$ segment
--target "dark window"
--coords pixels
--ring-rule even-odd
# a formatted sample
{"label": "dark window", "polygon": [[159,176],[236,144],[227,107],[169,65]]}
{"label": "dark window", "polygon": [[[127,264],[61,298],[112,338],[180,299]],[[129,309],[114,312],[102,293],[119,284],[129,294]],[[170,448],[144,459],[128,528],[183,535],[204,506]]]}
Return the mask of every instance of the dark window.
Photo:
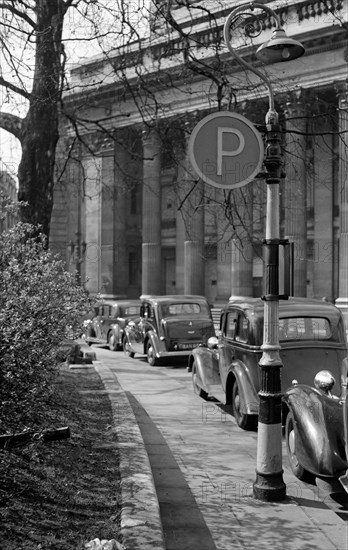
{"label": "dark window", "polygon": [[243,315],[241,314],[240,313],[237,324],[236,335],[235,337],[237,341],[244,342],[246,343],[248,341],[249,325],[248,319]]}
{"label": "dark window", "polygon": [[170,316],[183,315],[189,315],[203,313],[209,314],[206,307],[201,308],[200,304],[194,303],[175,303],[173,304],[167,304],[161,306],[162,317]]}
{"label": "dark window", "polygon": [[235,336],[236,326],[237,315],[236,312],[229,312],[227,315],[225,329],[225,334],[227,338],[234,339]]}
{"label": "dark window", "polygon": [[284,341],[287,340],[304,340],[308,339],[313,340],[326,340],[332,338],[332,333],[330,324],[328,320],[324,318],[300,317],[295,317],[291,318],[284,318],[279,320],[279,339]]}

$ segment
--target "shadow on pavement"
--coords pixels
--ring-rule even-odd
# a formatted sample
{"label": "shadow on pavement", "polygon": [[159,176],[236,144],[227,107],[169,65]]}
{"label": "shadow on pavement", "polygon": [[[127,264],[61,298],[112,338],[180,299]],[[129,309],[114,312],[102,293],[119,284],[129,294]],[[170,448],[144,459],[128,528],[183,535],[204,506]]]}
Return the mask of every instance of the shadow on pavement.
{"label": "shadow on pavement", "polygon": [[149,458],[159,503],[166,550],[177,550],[181,548],[196,548],[202,550],[217,550],[210,532],[199,509],[192,493],[171,451],[161,433],[141,405],[131,393],[127,392],[127,396],[132,407],[142,435]]}

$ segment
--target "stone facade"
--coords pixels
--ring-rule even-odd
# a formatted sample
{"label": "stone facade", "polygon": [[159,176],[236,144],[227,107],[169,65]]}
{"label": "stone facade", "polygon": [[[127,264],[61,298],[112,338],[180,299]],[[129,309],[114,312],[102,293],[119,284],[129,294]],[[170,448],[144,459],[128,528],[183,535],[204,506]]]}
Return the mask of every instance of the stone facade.
{"label": "stone facade", "polygon": [[[142,50],[138,44],[129,45],[127,81],[130,88],[137,85],[137,77],[133,68],[137,62],[151,65],[147,78],[153,94],[147,101],[149,116],[140,111],[121,80],[109,67],[117,65],[117,51],[112,63],[94,59],[72,70],[72,90],[65,100],[72,110],[76,107],[92,122],[84,126],[84,143],[74,155],[57,190],[51,229],[51,246],[60,250],[90,292],[111,296],[137,297],[141,294],[203,293],[212,304],[222,303],[232,294],[255,296],[262,294],[262,241],[265,229],[265,183],[262,177],[237,190],[220,190],[203,183],[192,170],[187,144],[193,126],[206,115],[219,110],[235,110],[253,122],[262,132],[267,106],[266,91],[255,75],[248,75],[230,60],[223,46],[219,57],[230,72],[230,82],[244,82],[235,92],[237,101],[233,103],[226,95],[221,102],[212,92],[212,84],[206,76],[186,77],[180,56],[165,54],[169,39],[175,44],[175,33],[158,38],[154,21],[154,35]],[[348,1],[287,1],[282,2],[265,2],[281,16],[287,34],[302,41],[307,53],[298,60],[259,69],[266,71],[274,86],[277,108],[283,130],[284,176],[281,186],[281,237],[294,242],[294,289],[296,295],[324,298],[335,301],[345,310],[348,306],[348,245],[347,148],[348,44],[347,39]],[[203,19],[193,27],[207,46],[206,50],[197,52],[207,60],[213,54],[209,46],[214,39],[211,23]],[[225,18],[236,2],[225,0],[216,9],[216,28],[220,34]],[[256,46],[266,40],[272,25],[265,18],[263,32],[255,40]],[[187,15],[182,8],[174,10],[177,20],[186,29]],[[99,133],[93,122],[103,120],[104,133]],[[70,147],[68,130],[61,151]],[[93,79],[104,82],[94,88]],[[247,49],[248,61],[256,63]]]}
{"label": "stone facade", "polygon": [[17,203],[17,190],[16,181],[8,171],[6,165],[0,161],[0,233],[4,231],[13,227],[18,220],[18,217],[15,212],[11,209],[7,209],[8,201],[13,203]]}

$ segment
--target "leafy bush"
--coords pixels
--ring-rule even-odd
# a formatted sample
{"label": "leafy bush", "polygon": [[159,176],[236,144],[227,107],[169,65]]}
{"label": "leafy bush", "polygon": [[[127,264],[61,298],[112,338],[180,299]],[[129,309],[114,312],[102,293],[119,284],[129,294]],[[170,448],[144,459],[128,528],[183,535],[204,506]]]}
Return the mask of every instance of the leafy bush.
{"label": "leafy bush", "polygon": [[59,357],[58,351],[61,343],[67,336],[75,338],[81,328],[80,323],[81,315],[91,307],[86,291],[77,285],[73,274],[67,272],[62,261],[52,255],[46,248],[45,237],[39,233],[37,228],[28,224],[19,223],[13,228],[1,234],[0,245],[0,433],[12,432],[29,428],[39,427],[45,414],[45,406],[51,394],[58,371]]}

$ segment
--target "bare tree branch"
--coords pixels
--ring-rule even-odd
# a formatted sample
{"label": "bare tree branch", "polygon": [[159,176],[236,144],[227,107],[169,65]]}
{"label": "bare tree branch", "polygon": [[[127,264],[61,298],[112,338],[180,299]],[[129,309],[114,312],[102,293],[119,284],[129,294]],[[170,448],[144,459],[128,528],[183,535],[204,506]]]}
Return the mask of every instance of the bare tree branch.
{"label": "bare tree branch", "polygon": [[0,75],[0,86],[3,86],[9,89],[15,93],[20,95],[26,99],[30,100],[32,96],[30,93],[23,89],[13,84],[2,77]]}
{"label": "bare tree branch", "polygon": [[14,114],[4,112],[0,112],[0,128],[4,129],[13,135],[21,141],[22,119]]}
{"label": "bare tree branch", "polygon": [[11,4],[0,3],[0,9],[4,9],[9,11],[10,12],[14,15],[16,15],[25,21],[26,21],[35,31],[37,27],[35,21],[30,18],[28,14],[19,10],[15,8],[13,4],[9,5]]}

